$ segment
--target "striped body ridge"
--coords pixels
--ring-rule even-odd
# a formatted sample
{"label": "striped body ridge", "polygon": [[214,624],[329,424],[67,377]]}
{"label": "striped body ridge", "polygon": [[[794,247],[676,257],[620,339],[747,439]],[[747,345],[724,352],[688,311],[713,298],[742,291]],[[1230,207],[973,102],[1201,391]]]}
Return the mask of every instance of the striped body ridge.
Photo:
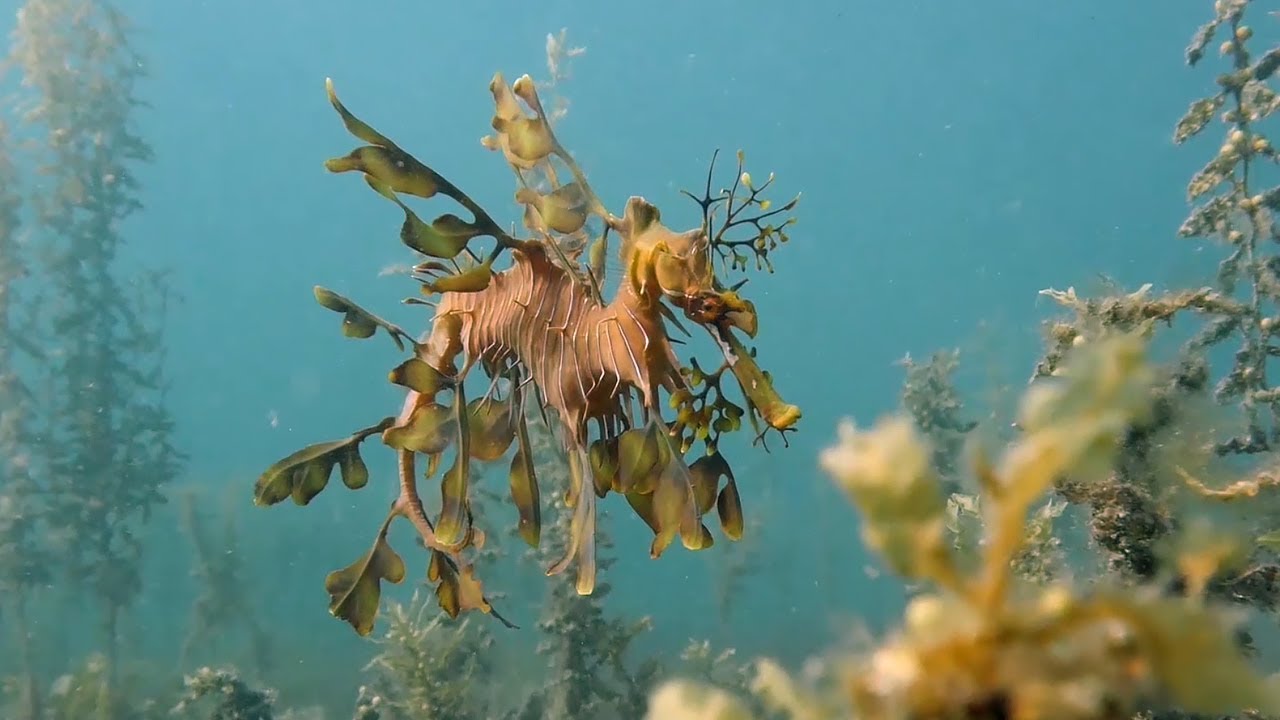
{"label": "striped body ridge", "polygon": [[444,294],[439,302],[425,360],[443,372],[453,373],[454,358],[460,351],[471,361],[481,361],[499,367],[513,362],[520,370],[521,381],[533,381],[547,406],[554,408],[573,437],[584,439],[587,419],[609,423],[621,418],[629,389],[634,388],[646,406],[658,387],[672,389],[683,384],[676,359],[655,305],[623,289],[612,302],[603,305],[594,298],[591,289],[550,261],[543,246],[529,245],[513,252],[514,266],[494,275],[488,287],[478,292]]}

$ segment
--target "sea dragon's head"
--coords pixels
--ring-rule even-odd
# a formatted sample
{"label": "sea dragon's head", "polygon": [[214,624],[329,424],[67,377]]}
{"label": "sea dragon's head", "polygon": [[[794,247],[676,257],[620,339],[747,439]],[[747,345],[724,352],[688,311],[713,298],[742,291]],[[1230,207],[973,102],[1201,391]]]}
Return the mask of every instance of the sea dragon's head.
{"label": "sea dragon's head", "polygon": [[662,297],[683,311],[688,318],[702,325],[717,327],[727,323],[754,338],[758,325],[755,307],[732,290],[725,289],[715,274],[710,242],[704,227],[677,234],[662,224],[658,208],[640,197],[633,197],[628,200],[624,216],[618,226],[624,238],[621,249],[623,266],[633,289],[642,296]]}

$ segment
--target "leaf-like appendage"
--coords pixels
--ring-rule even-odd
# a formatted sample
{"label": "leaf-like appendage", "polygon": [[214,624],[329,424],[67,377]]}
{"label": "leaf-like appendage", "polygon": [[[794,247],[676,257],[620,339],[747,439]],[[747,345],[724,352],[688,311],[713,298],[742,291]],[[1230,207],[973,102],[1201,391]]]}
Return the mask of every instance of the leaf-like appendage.
{"label": "leaf-like appendage", "polygon": [[469,448],[471,457],[484,462],[493,462],[505,455],[515,439],[516,427],[514,412],[514,391],[508,398],[500,401],[489,398],[478,398],[472,401],[468,407],[470,440]]}
{"label": "leaf-like appendage", "polygon": [[433,398],[440,390],[454,387],[453,379],[443,374],[419,358],[411,358],[395,368],[389,374],[389,379],[392,383],[415,391],[428,398]]}
{"label": "leaf-like appendage", "polygon": [[1226,181],[1235,170],[1237,165],[1242,160],[1238,154],[1218,154],[1201,169],[1194,174],[1187,187],[1187,197],[1189,201],[1193,200],[1213,190]]}
{"label": "leaf-like appendage", "polygon": [[483,262],[458,273],[444,276],[432,281],[424,282],[422,289],[424,294],[455,292],[467,293],[478,292],[487,288],[492,280],[492,259],[488,259]]}
{"label": "leaf-like appendage", "polygon": [[607,489],[617,492],[624,492],[621,484],[619,468],[619,441],[618,437],[596,439],[588,448],[589,467],[596,487],[597,496],[604,498]]}
{"label": "leaf-like appendage", "polygon": [[744,528],[744,518],[740,496],[734,478],[730,475],[729,479],[717,498],[717,510],[722,529],[727,537],[735,541],[741,539]]}
{"label": "leaf-like appendage", "polygon": [[1229,216],[1233,209],[1231,201],[1228,197],[1220,196],[1214,198],[1203,205],[1195,209],[1179,228],[1178,234],[1183,237],[1207,237],[1223,231],[1227,224]]}
{"label": "leaf-like appendage", "polygon": [[340,116],[347,130],[354,136],[368,143],[394,149],[399,149],[392,141],[381,134],[349,112],[337,97],[332,79],[326,78],[326,92],[331,103]]}
{"label": "leaf-like appendage", "polygon": [[470,470],[471,434],[469,427],[470,418],[462,388],[460,384],[455,390],[454,423],[457,434],[457,450],[454,462],[444,474],[441,481],[441,509],[436,528],[436,538],[446,546],[457,546],[466,539],[470,528],[468,494]]}
{"label": "leaf-like appendage", "polygon": [[355,171],[363,173],[369,183],[377,191],[381,193],[380,185],[393,191],[428,199],[435,196],[439,191],[443,179],[428,167],[401,150],[374,146],[361,146],[344,157],[327,160],[324,165],[330,172],[339,173]]}
{"label": "leaf-like appendage", "polygon": [[1207,126],[1226,99],[1226,93],[1220,93],[1215,96],[1200,99],[1194,102],[1177,124],[1174,135],[1174,143],[1179,144],[1200,133]]}
{"label": "leaf-like appendage", "polygon": [[400,235],[402,242],[408,247],[424,255],[445,259],[451,259],[463,251],[471,239],[485,234],[483,230],[448,212],[438,217],[430,224],[426,223],[403,202],[397,196],[391,187],[368,174],[364,178],[371,188],[400,207],[405,216]]}
{"label": "leaf-like appendage", "polygon": [[689,470],[697,508],[700,515],[705,514],[715,506],[721,476],[733,480],[733,474],[727,462],[719,452],[696,459],[689,467]]}
{"label": "leaf-like appendage", "polygon": [[369,473],[359,453],[359,445],[366,438],[391,426],[394,419],[389,417],[374,426],[363,429],[344,439],[315,444],[302,449],[275,463],[262,474],[255,484],[254,505],[265,506],[274,505],[291,496],[297,505],[306,505],[327,485],[334,467],[338,466],[344,484],[351,489],[359,489],[368,482]]}
{"label": "leaf-like appendage", "polygon": [[439,551],[432,551],[427,575],[429,582],[437,583],[435,592],[439,606],[452,618],[456,618],[462,611],[477,610],[490,614],[508,628],[517,629],[517,627],[495,610],[484,594],[482,583],[475,575],[473,566],[459,567],[452,558]]}
{"label": "leaf-like appendage", "polygon": [[591,209],[590,197],[579,182],[572,182],[557,188],[548,194],[541,194],[531,188],[522,188],[515,193],[517,202],[531,206],[537,211],[543,229],[566,235],[576,233],[584,227]]}
{"label": "leaf-like appendage", "polygon": [[[447,259],[454,257],[466,249],[469,241],[475,237],[489,236],[498,241],[500,247],[516,243],[476,202],[445,178],[349,112],[337,97],[331,81],[326,80],[326,87],[331,103],[352,135],[370,144],[356,149],[346,156],[326,161],[325,166],[330,172],[339,173],[355,171],[362,173],[367,183],[377,192],[397,204],[406,215],[401,231],[401,240],[409,247],[425,255]],[[441,194],[451,198],[474,215],[474,221],[468,222],[452,214],[443,214],[429,224],[424,222],[397,197],[396,192],[426,198]]]}
{"label": "leaf-like appendage", "polygon": [[419,394],[415,404],[404,424],[390,426],[383,434],[383,442],[390,447],[401,450],[408,450],[434,457],[443,452],[453,441],[456,434],[456,427],[451,406],[437,404],[430,396]]}
{"label": "leaf-like appendage", "polygon": [[1255,64],[1252,71],[1252,78],[1258,81],[1264,81],[1270,78],[1280,67],[1280,48],[1273,48],[1265,53]]}
{"label": "leaf-like appendage", "polygon": [[1188,65],[1195,66],[1202,58],[1206,47],[1212,40],[1223,18],[1215,18],[1215,19],[1199,27],[1185,51],[1185,57]]}
{"label": "leaf-like appendage", "polygon": [[774,388],[771,382],[755,361],[751,354],[733,334],[729,329],[720,326],[718,334],[726,360],[752,406],[772,429],[783,431],[791,429],[800,418],[802,413],[797,406],[785,403]]}
{"label": "leaf-like appendage", "polygon": [[412,343],[412,338],[401,328],[369,312],[345,297],[320,286],[315,286],[314,293],[317,302],[325,308],[344,315],[342,329],[344,336],[360,339],[370,338],[379,327],[386,331],[401,351],[405,350],[405,341]]}
{"label": "leaf-like appendage", "polygon": [[448,213],[439,216],[431,224],[426,224],[405,208],[406,220],[401,230],[401,239],[405,245],[425,255],[447,259],[453,258],[465,249],[470,240],[482,234],[480,229],[456,216]]}
{"label": "leaf-like appendage", "polygon": [[402,582],[406,574],[405,563],[386,541],[386,529],[391,518],[387,519],[370,551],[360,560],[345,568],[331,573],[326,577],[325,585],[330,597],[330,613],[351,625],[359,635],[366,636],[371,632],[378,611],[381,593],[381,582],[385,580],[394,584]]}
{"label": "leaf-like appendage", "polygon": [[512,460],[509,476],[511,497],[518,510],[518,531],[523,540],[531,547],[537,547],[540,542],[541,521],[540,512],[540,493],[534,464],[532,460],[533,456],[525,418],[521,413],[517,422],[518,449]]}
{"label": "leaf-like appendage", "polygon": [[617,452],[617,460],[619,492],[626,493],[637,492],[643,494],[651,493],[656,484],[658,471],[665,466],[667,459],[663,455],[655,431],[650,428],[633,428],[624,432],[618,437]]}
{"label": "leaf-like appendage", "polygon": [[644,521],[655,534],[659,532],[660,527],[657,519],[654,514],[653,497],[652,493],[645,494],[633,491],[625,494],[626,499],[636,515]]}
{"label": "leaf-like appendage", "polygon": [[651,556],[655,558],[661,554],[674,538],[678,535],[686,549],[694,550],[705,549],[710,537],[701,523],[701,514],[697,506],[693,479],[685,462],[666,429],[654,422],[652,426],[656,441],[661,449],[660,456],[665,459],[656,477],[656,483],[652,493],[654,518],[658,526],[651,549]]}
{"label": "leaf-like appendage", "polygon": [[508,86],[502,75],[497,73],[489,85],[495,101],[495,113],[491,123],[497,134],[485,140],[484,144],[492,149],[501,149],[508,162],[515,168],[532,169],[557,150],[557,144],[535,94],[522,93],[520,98],[533,105],[534,116],[526,115],[517,99],[516,85],[533,92],[532,80],[525,76],[517,80],[512,86]]}

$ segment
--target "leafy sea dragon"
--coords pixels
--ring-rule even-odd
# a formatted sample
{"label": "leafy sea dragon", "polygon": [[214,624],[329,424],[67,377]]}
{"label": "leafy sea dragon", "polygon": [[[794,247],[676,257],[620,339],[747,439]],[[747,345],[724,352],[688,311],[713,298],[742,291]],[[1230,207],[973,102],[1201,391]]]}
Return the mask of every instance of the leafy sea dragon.
{"label": "leafy sea dragon", "polygon": [[[405,302],[436,306],[430,330],[420,341],[337,293],[316,287],[318,303],[342,316],[346,336],[366,339],[381,330],[412,355],[390,373],[390,381],[408,390],[401,412],[342,439],[306,447],[265,470],[255,485],[255,504],[308,503],[326,486],[335,465],[348,488],[362,488],[370,478],[358,447],[376,434],[398,458],[399,492],[365,557],[326,577],[331,612],[365,635],[373,628],[383,579],[398,584],[405,576],[405,564],[387,542],[388,526],[398,517],[411,522],[431,556],[428,578],[448,615],[478,608],[507,623],[488,601],[466,550],[483,545],[484,533],[474,525],[468,495],[472,461],[497,462],[515,445],[509,475],[511,498],[518,511],[519,534],[531,547],[540,544],[540,491],[526,423],[534,409],[557,435],[567,457],[572,485],[563,491],[573,513],[566,555],[546,570],[549,576],[576,565],[576,592],[590,595],[596,583],[595,534],[597,500],[620,493],[655,534],[649,553],[656,558],[678,537],[689,550],[708,548],[714,541],[702,518],[715,507],[725,536],[737,540],[744,524],[735,477],[718,447],[722,435],[739,429],[745,416],[761,442],[771,429],[785,438],[802,413],[782,400],[735,332],[755,337],[758,322],[754,305],[721,280],[715,269],[746,271],[749,262],[773,272],[769,253],[786,240],[798,196],[774,209],[763,195],[774,179],[754,186],[738,154],[738,171],[731,188],[712,194],[714,160],[701,198],[702,225],[682,233],[664,227],[658,208],[641,197],[630,197],[621,216],[611,213],[590,187],[580,166],[557,140],[534,85],[526,74],[509,86],[499,73],[489,85],[497,108],[484,146],[502,153],[515,172],[527,238],[516,238],[452,183],[349,112],[326,81],[330,101],[350,133],[367,144],[325,165],[332,173],[360,172],[369,186],[404,211],[400,240],[425,258],[413,271],[425,297]],[[676,311],[708,333],[724,357],[715,372],[679,362],[668,327],[684,330]],[[426,478],[434,476],[452,447],[452,459],[441,475],[441,506],[433,522],[418,491],[417,456],[425,456]],[[401,196],[454,200],[471,218],[445,213],[425,223]],[[618,237],[621,274],[611,300],[603,294],[610,237]],[[474,373],[486,376],[487,390],[468,402],[464,381]],[[723,391],[727,374],[736,378],[745,402],[736,405]],[[684,459],[699,441],[705,449],[694,461]]]}

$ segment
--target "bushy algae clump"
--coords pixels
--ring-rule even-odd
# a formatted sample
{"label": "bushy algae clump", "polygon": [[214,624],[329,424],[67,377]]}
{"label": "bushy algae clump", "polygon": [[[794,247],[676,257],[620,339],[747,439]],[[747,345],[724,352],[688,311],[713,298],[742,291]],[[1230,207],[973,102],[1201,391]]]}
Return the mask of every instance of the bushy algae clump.
{"label": "bushy algae clump", "polygon": [[[655,534],[649,553],[656,558],[678,538],[689,550],[708,548],[714,539],[702,519],[715,508],[725,535],[736,540],[743,530],[742,506],[734,474],[719,450],[720,437],[750,423],[758,439],[794,430],[801,410],[783,401],[737,333],[757,334],[756,308],[725,277],[750,265],[772,270],[771,252],[786,241],[796,198],[775,207],[765,195],[773,181],[755,184],[740,158],[731,188],[713,192],[711,173],[697,202],[704,218],[699,227],[678,233],[663,225],[659,208],[641,197],[630,197],[621,216],[610,212],[555,134],[533,81],[526,75],[509,85],[499,73],[489,84],[496,110],[485,146],[502,154],[517,176],[516,202],[523,208],[524,239],[510,234],[467,194],[347,110],[328,83],[329,99],[349,132],[367,144],[325,165],[331,172],[360,172],[370,187],[402,210],[401,242],[425,258],[412,274],[428,298],[405,301],[436,306],[429,333],[416,342],[407,332],[324,287],[314,291],[321,305],[342,315],[345,336],[364,339],[381,331],[413,356],[390,372],[390,380],[408,391],[402,410],[339,440],[308,446],[266,469],[255,486],[255,502],[268,506],[288,499],[305,506],[326,486],[335,466],[348,488],[362,488],[370,477],[359,451],[364,440],[376,436],[397,453],[400,492],[364,558],[326,578],[331,611],[364,635],[371,631],[384,579],[397,584],[406,575],[404,562],[387,543],[388,528],[397,517],[409,520],[431,557],[428,573],[441,607],[453,616],[466,609],[494,613],[469,557],[486,539],[473,521],[469,496],[473,461],[498,462],[515,446],[509,473],[510,496],[519,513],[520,536],[532,547],[540,544],[543,504],[526,421],[532,408],[555,430],[571,470],[564,500],[573,511],[565,552],[546,569],[550,576],[576,565],[576,592],[589,595],[596,587],[596,500],[619,493]],[[714,369],[676,359],[674,329],[686,332],[679,317],[703,329],[724,358]],[[440,510],[430,519],[419,491],[419,458],[425,458],[428,478],[440,471]],[[426,223],[406,200],[451,198],[471,219],[447,212]],[[616,291],[606,298],[605,263],[615,238],[622,270]],[[485,391],[469,400],[465,380],[483,373]],[[726,394],[732,376],[744,398],[737,403]],[[698,442],[704,449],[696,459],[685,460]]]}
{"label": "bushy algae clump", "polygon": [[931,440],[935,448],[933,462],[944,479],[951,479],[958,470],[959,455],[967,435],[977,427],[977,422],[964,416],[963,405],[954,387],[952,378],[959,364],[959,351],[937,352],[924,362],[918,362],[908,355],[899,362],[907,372],[901,395],[902,405],[920,428]]}
{"label": "bushy algae clump", "polygon": [[[1153,587],[1094,586],[1085,591],[1060,580],[1041,585],[1020,582],[1012,562],[1026,541],[1028,511],[1064,475],[1084,483],[1105,475],[1117,456],[1126,429],[1151,412],[1151,392],[1157,378],[1140,337],[1130,334],[1104,337],[1079,349],[1056,377],[1037,381],[1022,398],[1018,421],[1023,433],[994,460],[975,450],[970,468],[981,490],[985,529],[979,565],[966,570],[949,545],[941,486],[928,443],[907,417],[886,418],[867,431],[842,426],[839,443],[822,454],[822,464],[861,511],[863,541],[904,579],[927,582],[932,589],[911,599],[900,630],[872,652],[840,662],[830,692],[799,686],[769,662],[762,665],[754,687],[769,704],[794,718],[1000,718],[1073,720],[1118,719],[1161,706],[1193,714],[1280,713],[1280,685],[1255,673],[1243,657],[1225,618],[1205,601],[1204,590],[1223,558],[1217,547],[1191,547],[1174,561],[1188,583],[1185,596],[1170,596]],[[653,697],[649,718],[747,718],[746,709],[729,696],[677,682],[661,687]]]}
{"label": "bushy algae clump", "polygon": [[1279,158],[1263,127],[1280,107],[1280,97],[1271,86],[1280,62],[1280,46],[1260,51],[1251,46],[1255,34],[1244,18],[1250,0],[1215,0],[1214,17],[1197,31],[1185,53],[1188,65],[1199,65],[1215,37],[1225,36],[1218,50],[1229,66],[1216,77],[1217,92],[1194,101],[1176,125],[1174,143],[1186,143],[1220,122],[1224,135],[1216,154],[1188,181],[1187,200],[1195,205],[1178,230],[1180,236],[1220,242],[1225,252],[1212,286],[1155,293],[1149,284],[1132,293],[1114,292],[1099,298],[1080,297],[1073,289],[1043,291],[1076,315],[1049,326],[1050,351],[1037,368],[1037,375],[1051,374],[1067,349],[1097,333],[1170,323],[1179,316],[1191,314],[1197,318],[1197,332],[1183,349],[1185,367],[1178,380],[1183,389],[1195,391],[1209,382],[1205,356],[1210,349],[1232,341],[1236,346],[1230,367],[1217,381],[1212,392],[1217,402],[1237,404],[1244,420],[1240,431],[1213,444],[1218,455],[1263,453],[1271,450],[1280,433],[1276,413],[1280,411],[1280,392],[1271,387],[1268,364],[1277,353],[1273,338],[1279,333],[1280,257],[1272,247],[1280,237],[1273,215],[1280,206],[1280,187],[1267,185],[1268,168]]}
{"label": "bushy algae clump", "polygon": [[[1273,535],[1274,522],[1268,519],[1269,475],[1273,474],[1280,395],[1273,385],[1273,358],[1280,356],[1280,304],[1280,255],[1274,251],[1280,234],[1274,222],[1280,199],[1274,167],[1278,157],[1266,131],[1280,105],[1274,82],[1280,62],[1280,47],[1260,48],[1246,17],[1249,0],[1215,0],[1212,19],[1196,31],[1185,53],[1188,66],[1202,66],[1214,43],[1225,68],[1215,77],[1216,91],[1193,102],[1174,129],[1173,140],[1180,146],[1219,128],[1223,135],[1212,157],[1189,180],[1186,197],[1194,207],[1177,232],[1184,237],[1204,240],[1223,252],[1212,285],[1156,292],[1150,284],[1128,293],[1115,288],[1101,297],[1087,297],[1073,289],[1043,291],[1072,313],[1048,325],[1049,350],[1036,369],[1036,376],[1053,375],[1070,348],[1105,333],[1130,330],[1152,333],[1167,325],[1191,332],[1166,380],[1156,389],[1151,416],[1131,429],[1114,473],[1106,482],[1083,485],[1065,480],[1058,488],[1063,499],[1091,508],[1091,537],[1106,553],[1111,570],[1140,583],[1156,578],[1159,544],[1178,529],[1179,519],[1169,500],[1175,488],[1209,505],[1235,502],[1231,511],[1255,516],[1262,539]],[[1210,590],[1222,599],[1270,610],[1280,601],[1280,571],[1273,549],[1261,540],[1237,572],[1214,583]],[[1252,466],[1257,476],[1218,488],[1214,478],[1221,466]],[[1192,429],[1201,448],[1172,458],[1167,451],[1173,438],[1188,438]],[[1208,415],[1219,421],[1215,428],[1203,421]]]}
{"label": "bushy algae clump", "polygon": [[[953,378],[959,363],[959,351],[935,352],[927,361],[918,362],[907,356],[900,363],[907,371],[901,394],[902,410],[913,422],[932,448],[931,464],[939,478],[946,504],[946,524],[960,564],[976,562],[981,544],[983,510],[981,497],[973,492],[972,484],[964,474],[963,453],[966,443],[973,440],[978,423],[968,418]],[[1054,531],[1054,521],[1065,511],[1066,503],[1050,496],[1044,503],[1032,511],[1025,542],[1013,561],[1020,577],[1044,582],[1051,578],[1064,562],[1060,539]]]}

